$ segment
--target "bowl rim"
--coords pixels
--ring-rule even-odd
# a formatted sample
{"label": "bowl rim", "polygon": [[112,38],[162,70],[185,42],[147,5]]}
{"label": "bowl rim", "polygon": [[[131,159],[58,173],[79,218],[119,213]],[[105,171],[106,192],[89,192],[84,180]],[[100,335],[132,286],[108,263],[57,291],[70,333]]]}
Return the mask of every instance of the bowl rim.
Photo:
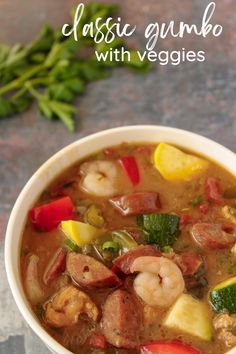
{"label": "bowl rim", "polygon": [[[12,209],[8,222],[5,239],[5,250],[4,254],[5,258],[5,266],[9,285],[14,299],[21,314],[36,335],[52,350],[59,354],[72,354],[72,352],[67,349],[58,342],[45,330],[34,316],[33,311],[28,308],[26,302],[22,296],[19,288],[13,267],[12,256],[11,252],[14,241],[12,236],[14,228],[14,221],[20,210],[20,208],[25,196],[30,190],[32,183],[38,178],[38,174],[44,169],[47,169],[54,161],[62,156],[76,146],[113,133],[118,133],[140,131],[150,129],[155,129],[156,132],[159,131],[177,135],[187,135],[191,138],[200,140],[203,143],[209,144],[231,156],[232,159],[236,162],[236,154],[222,145],[210,139],[203,136],[183,129],[153,124],[154,125],[131,125],[106,129],[78,139],[72,143],[64,147],[54,154],[37,169],[22,189]],[[220,159],[215,161],[224,167],[224,162]],[[20,230],[19,235],[20,238],[21,230]],[[206,151],[206,158],[208,155]],[[130,141],[132,143],[132,137]]]}

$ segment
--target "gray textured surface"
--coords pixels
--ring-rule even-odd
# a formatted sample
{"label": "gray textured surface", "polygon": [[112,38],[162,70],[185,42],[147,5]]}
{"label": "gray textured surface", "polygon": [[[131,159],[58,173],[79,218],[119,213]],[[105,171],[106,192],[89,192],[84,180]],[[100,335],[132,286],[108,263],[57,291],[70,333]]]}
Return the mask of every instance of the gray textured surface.
{"label": "gray textured surface", "polygon": [[[224,33],[220,39],[207,38],[202,40],[189,37],[180,41],[169,39],[159,44],[159,49],[179,49],[183,47],[193,50],[207,50],[207,61],[202,64],[184,64],[177,67],[170,66],[162,67],[157,64],[147,76],[140,76],[123,69],[116,70],[109,79],[95,83],[89,86],[85,95],[78,99],[79,116],[77,118],[77,131],[73,134],[68,133],[60,123],[52,123],[39,117],[34,107],[27,113],[12,119],[0,121],[0,275],[0,354],[44,354],[49,353],[45,347],[27,326],[16,307],[9,290],[4,270],[3,259],[4,235],[6,223],[12,206],[19,192],[32,173],[50,156],[59,149],[78,138],[99,130],[120,125],[147,123],[173,126],[190,130],[214,139],[236,152],[236,45],[236,4],[235,0],[218,0],[215,21],[224,25]],[[54,0],[27,0],[1,0],[0,5],[0,21],[1,25],[0,40],[13,43],[17,41],[24,42],[31,39],[45,21],[55,24],[60,24],[67,20],[70,7],[74,1]],[[130,0],[121,0],[121,15],[125,20],[137,25],[138,29],[134,42],[144,46],[143,30],[150,21],[180,19],[193,23],[199,23],[204,8],[209,2],[205,0]]]}

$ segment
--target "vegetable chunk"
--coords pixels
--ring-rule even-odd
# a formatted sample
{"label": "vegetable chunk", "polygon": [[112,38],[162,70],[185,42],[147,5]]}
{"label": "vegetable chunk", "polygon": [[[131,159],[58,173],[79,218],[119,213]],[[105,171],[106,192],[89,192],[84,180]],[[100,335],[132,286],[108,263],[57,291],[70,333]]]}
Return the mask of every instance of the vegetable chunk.
{"label": "vegetable chunk", "polygon": [[236,277],[232,277],[232,278],[222,282],[215,287],[210,293],[210,300],[213,307],[216,312],[222,312],[227,311],[231,313],[236,313]]}
{"label": "vegetable chunk", "polygon": [[175,147],[165,143],[160,143],[157,147],[154,153],[154,164],[156,168],[165,179],[170,181],[179,180],[188,180],[192,178],[200,173],[204,172],[208,166],[208,162],[200,158],[190,154],[187,154]]}
{"label": "vegetable chunk", "polygon": [[131,156],[124,156],[119,159],[119,160],[124,170],[128,176],[133,186],[136,186],[140,181],[140,176],[138,166],[135,157]]}
{"label": "vegetable chunk", "polygon": [[31,221],[35,228],[46,231],[50,231],[58,226],[62,220],[68,220],[73,218],[74,214],[74,206],[70,198],[71,197],[63,197],[63,198],[53,201],[47,204],[42,205],[32,209],[29,212],[29,216]]}
{"label": "vegetable chunk", "polygon": [[68,238],[74,241],[78,246],[82,246],[91,243],[95,238],[101,234],[101,230],[91,225],[77,221],[70,220],[61,222],[61,228],[62,230]]}
{"label": "vegetable chunk", "polygon": [[211,323],[209,314],[207,306],[203,302],[193,298],[191,295],[186,294],[182,294],[176,302],[172,307],[166,317],[164,321],[164,325],[170,328],[184,332],[190,334],[199,338],[207,341],[211,340],[212,332]]}
{"label": "vegetable chunk", "polygon": [[149,344],[146,344],[141,347],[141,353],[144,354],[201,354],[201,352],[197,349],[190,346],[182,342],[178,341],[156,341]]}
{"label": "vegetable chunk", "polygon": [[156,243],[162,248],[166,246],[170,246],[174,244],[178,237],[179,233],[179,220],[180,220],[178,216],[173,214],[151,214],[147,215],[143,215],[138,217],[138,221],[139,225],[143,228],[145,234],[145,238],[147,243]]}

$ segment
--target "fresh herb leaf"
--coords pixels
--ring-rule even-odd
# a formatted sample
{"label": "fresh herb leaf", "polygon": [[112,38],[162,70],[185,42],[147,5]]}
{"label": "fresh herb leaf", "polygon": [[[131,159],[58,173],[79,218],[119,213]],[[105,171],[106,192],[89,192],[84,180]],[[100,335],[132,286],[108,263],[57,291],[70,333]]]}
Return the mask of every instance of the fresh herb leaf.
{"label": "fresh herb leaf", "polygon": [[139,226],[143,229],[145,235],[145,239],[147,243],[153,243],[157,244],[162,248],[166,246],[172,246],[177,239],[179,234],[179,216],[172,214],[150,214],[138,216],[138,222]]}
{"label": "fresh herb leaf", "polygon": [[125,59],[124,64],[133,68],[137,70],[142,73],[143,73],[147,72],[150,68],[151,66],[149,62],[145,58],[142,62],[139,57],[137,51],[130,51],[130,61],[126,60]]}
{"label": "fresh herb leaf", "polygon": [[76,109],[71,105],[54,100],[51,100],[46,97],[42,97],[42,98],[38,100],[39,109],[45,116],[51,120],[52,119],[59,119],[62,121],[69,131],[74,131],[74,125],[73,114],[75,113]]}
{"label": "fresh herb leaf", "polygon": [[4,63],[4,62],[9,54],[10,50],[10,47],[8,45],[1,43],[0,44],[0,64]]}
{"label": "fresh herb leaf", "polygon": [[199,196],[197,196],[190,201],[189,204],[194,207],[197,206],[203,202],[203,198],[200,194]]}
{"label": "fresh herb leaf", "polygon": [[47,90],[47,93],[49,97],[53,99],[62,101],[67,102],[72,102],[75,96],[73,92],[62,82],[63,83],[58,83],[50,85]]}
{"label": "fresh herb leaf", "polygon": [[[37,101],[40,112],[48,119],[58,119],[62,121],[69,131],[74,131],[74,114],[76,111],[75,107],[70,104],[74,101],[76,94],[84,93],[85,85],[90,82],[106,78],[110,73],[110,68],[121,66],[128,66],[141,72],[145,71],[149,68],[149,64],[145,61],[141,62],[137,56],[137,52],[131,50],[131,60],[126,62],[111,62],[109,58],[104,62],[98,62],[95,57],[94,51],[105,52],[111,48],[117,48],[126,47],[122,39],[118,37],[114,39],[112,43],[108,44],[104,42],[96,44],[89,33],[84,37],[82,33],[82,28],[85,23],[94,23],[99,17],[104,21],[115,14],[117,10],[117,6],[108,4],[90,3],[85,6],[83,17],[80,22],[77,31],[79,41],[75,41],[73,36],[67,37],[63,36],[60,29],[54,29],[48,25],[44,26],[38,36],[31,42],[24,47],[20,44],[16,44],[11,47],[5,44],[0,44],[0,117],[7,117],[27,110],[33,100]],[[104,25],[103,31],[105,34],[108,30]]]}
{"label": "fresh herb leaf", "polygon": [[15,110],[14,112],[14,107],[10,101],[11,100],[5,99],[6,98],[0,96],[0,117],[4,117],[9,116],[13,114],[14,114]]}
{"label": "fresh herb leaf", "polygon": [[16,113],[20,113],[26,111],[30,106],[32,102],[32,98],[26,91],[26,93],[17,97],[13,97],[11,100],[11,102],[14,108],[15,112]]}

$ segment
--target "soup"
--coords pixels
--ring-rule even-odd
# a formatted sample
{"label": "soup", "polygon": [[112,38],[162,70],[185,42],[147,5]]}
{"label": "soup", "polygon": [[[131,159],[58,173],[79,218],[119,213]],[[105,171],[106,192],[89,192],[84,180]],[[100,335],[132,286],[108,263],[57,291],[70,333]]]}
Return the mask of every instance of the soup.
{"label": "soup", "polygon": [[236,185],[234,176],[217,164],[191,152],[187,152],[165,143],[155,144],[129,144],[125,143],[93,154],[61,174],[42,194],[30,211],[23,235],[21,254],[21,268],[22,280],[27,297],[42,326],[60,343],[74,353],[160,353],[193,354],[202,353],[223,354],[236,344],[236,337],[234,333],[236,306]]}

